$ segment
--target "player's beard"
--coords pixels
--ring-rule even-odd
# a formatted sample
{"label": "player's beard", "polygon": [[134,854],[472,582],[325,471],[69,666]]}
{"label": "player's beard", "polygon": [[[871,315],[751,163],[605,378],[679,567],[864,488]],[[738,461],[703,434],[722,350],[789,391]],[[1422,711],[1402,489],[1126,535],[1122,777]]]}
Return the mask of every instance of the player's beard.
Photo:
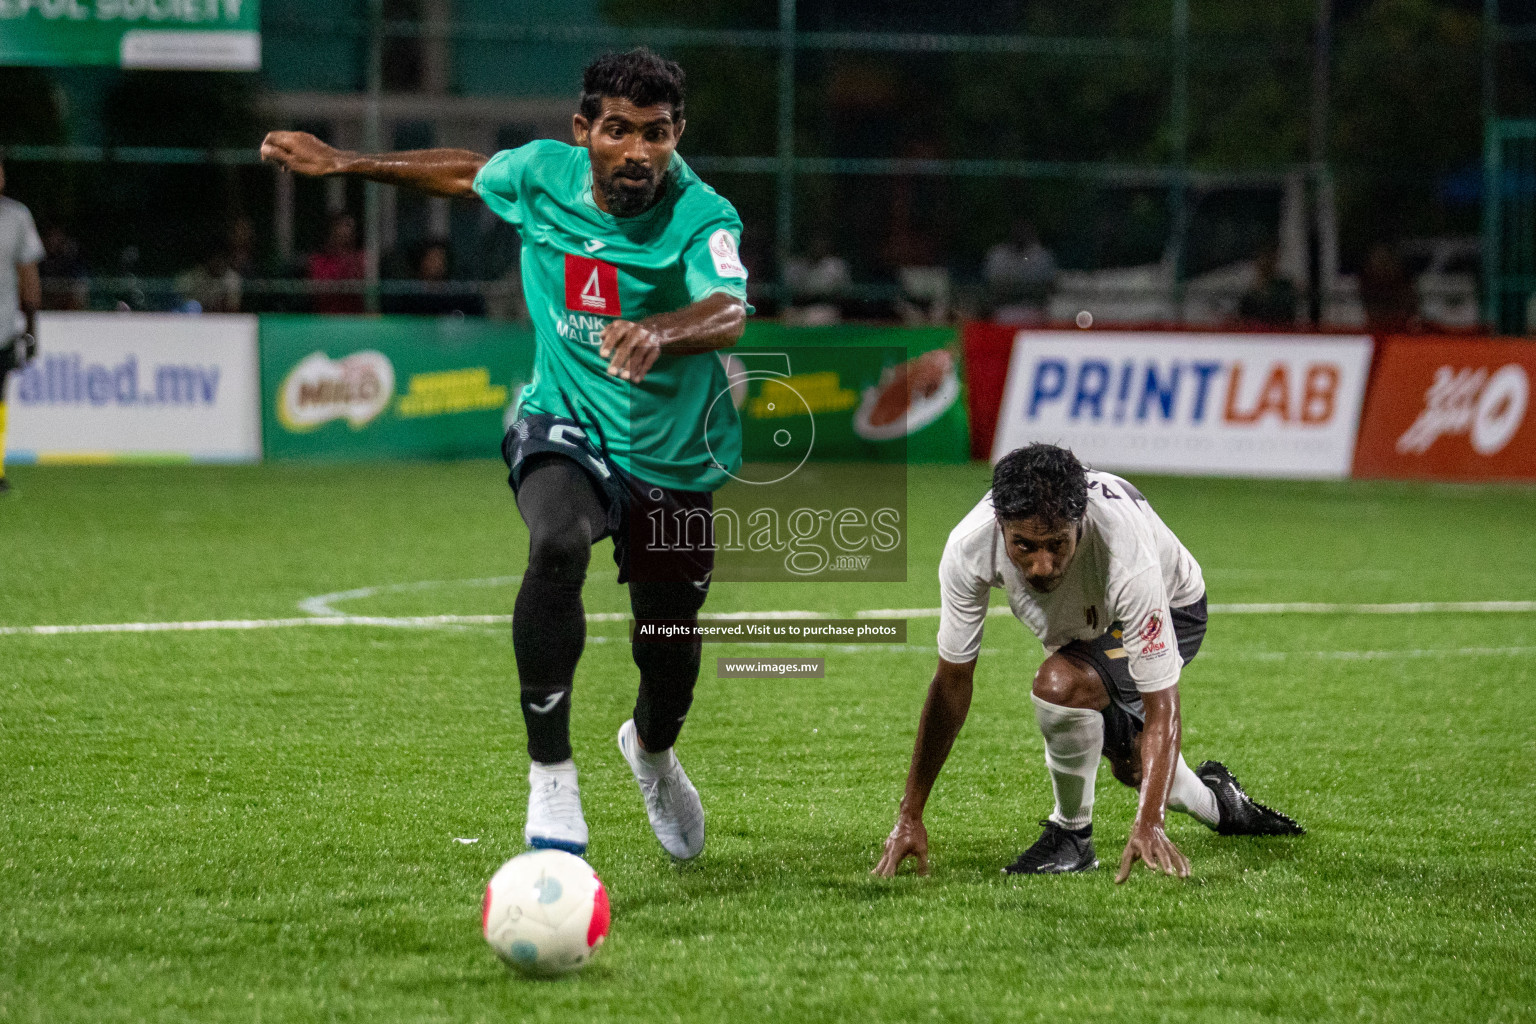
{"label": "player's beard", "polygon": [[[670,173],[644,179],[643,185],[640,179],[616,172],[598,184],[611,214],[621,217],[631,217],[642,213],[650,208],[664,191],[670,178]],[[619,183],[621,179],[629,184],[623,185]]]}

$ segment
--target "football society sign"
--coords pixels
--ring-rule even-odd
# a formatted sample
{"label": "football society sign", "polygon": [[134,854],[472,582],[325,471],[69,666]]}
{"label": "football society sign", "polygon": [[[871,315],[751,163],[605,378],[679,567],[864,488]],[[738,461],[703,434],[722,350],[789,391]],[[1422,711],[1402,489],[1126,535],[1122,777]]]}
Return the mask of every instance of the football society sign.
{"label": "football society sign", "polygon": [[105,65],[123,68],[252,71],[260,69],[259,0],[0,0],[0,65],[37,65],[44,66]]}
{"label": "football society sign", "polygon": [[1038,440],[1069,447],[1086,462],[1104,469],[1255,477],[1342,478],[1349,477],[1372,350],[1369,337],[1306,337],[1262,335],[1104,333],[1021,331],[1016,338],[993,449],[993,460],[1022,445]]}

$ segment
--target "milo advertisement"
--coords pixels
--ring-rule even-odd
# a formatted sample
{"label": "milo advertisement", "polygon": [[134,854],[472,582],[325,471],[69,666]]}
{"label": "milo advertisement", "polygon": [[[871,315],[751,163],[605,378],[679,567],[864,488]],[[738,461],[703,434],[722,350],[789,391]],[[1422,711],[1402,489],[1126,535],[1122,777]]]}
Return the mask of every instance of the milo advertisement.
{"label": "milo advertisement", "polygon": [[[260,323],[263,450],[269,459],[497,458],[511,405],[532,374],[534,336],[529,328],[486,320],[453,318],[262,315]],[[963,462],[968,458],[967,426],[955,332],[944,328],[905,329],[856,326],[787,329],[769,321],[750,321],[741,343],[720,353],[729,387],[718,399],[734,404],[741,417],[745,458],[778,478],[792,467],[820,462]]]}
{"label": "milo advertisement", "polygon": [[902,329],[861,326],[786,328],[769,322],[751,322],[741,343],[725,355],[727,374],[742,423],[745,459],[777,463],[807,461],[891,461],[956,463],[968,461],[967,425],[955,331],[945,328]]}
{"label": "milo advertisement", "polygon": [[489,321],[455,318],[304,316],[271,315],[260,318],[263,449],[268,459],[498,458],[507,412],[532,370],[533,336],[528,329]]}
{"label": "milo advertisement", "polygon": [[[784,328],[772,323],[752,322],[740,344],[722,355],[728,389],[715,399],[733,403],[742,425],[743,461],[716,495],[712,517],[716,554],[714,578],[721,581],[901,581],[907,579],[907,465],[916,462],[964,462],[968,459],[967,424],[953,330],[858,327]],[[672,524],[673,536],[687,542],[687,523]]]}

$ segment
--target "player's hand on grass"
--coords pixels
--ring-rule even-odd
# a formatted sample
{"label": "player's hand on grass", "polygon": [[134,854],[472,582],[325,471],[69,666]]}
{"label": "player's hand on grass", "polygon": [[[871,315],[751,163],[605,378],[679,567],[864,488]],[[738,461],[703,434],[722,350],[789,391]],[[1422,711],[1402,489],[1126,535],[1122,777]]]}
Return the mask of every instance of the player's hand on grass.
{"label": "player's hand on grass", "polygon": [[276,131],[268,133],[263,141],[259,152],[264,161],[275,163],[295,173],[308,176],[323,176],[341,171],[341,152],[309,133],[294,131]]}
{"label": "player's hand on grass", "polygon": [[1182,878],[1189,875],[1189,861],[1168,838],[1162,825],[1143,822],[1138,819],[1133,825],[1115,880],[1116,885],[1122,883],[1130,876],[1134,863],[1139,859],[1151,870]]}
{"label": "player's hand on grass", "polygon": [[887,878],[894,877],[906,857],[915,857],[917,862],[917,874],[928,875],[928,841],[925,827],[921,819],[903,815],[898,818],[895,826],[886,841],[883,857],[871,873]]}
{"label": "player's hand on grass", "polygon": [[603,331],[600,356],[609,361],[608,372],[632,383],[640,383],[661,354],[661,340],[658,334],[645,326],[631,321],[619,320],[609,324]]}

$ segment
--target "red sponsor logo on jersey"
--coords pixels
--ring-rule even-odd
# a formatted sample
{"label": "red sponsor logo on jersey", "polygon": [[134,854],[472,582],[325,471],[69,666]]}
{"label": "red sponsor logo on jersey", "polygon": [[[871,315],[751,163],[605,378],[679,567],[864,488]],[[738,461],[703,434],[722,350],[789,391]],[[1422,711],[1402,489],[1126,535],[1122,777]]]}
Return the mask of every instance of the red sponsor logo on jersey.
{"label": "red sponsor logo on jersey", "polygon": [[1160,612],[1153,612],[1148,618],[1137,636],[1143,643],[1139,653],[1144,657],[1158,654],[1164,650],[1167,645],[1161,638],[1163,627],[1163,619]]}
{"label": "red sponsor logo on jersey", "polygon": [[599,260],[572,254],[565,254],[565,296],[567,310],[616,317],[621,315],[617,267]]}

